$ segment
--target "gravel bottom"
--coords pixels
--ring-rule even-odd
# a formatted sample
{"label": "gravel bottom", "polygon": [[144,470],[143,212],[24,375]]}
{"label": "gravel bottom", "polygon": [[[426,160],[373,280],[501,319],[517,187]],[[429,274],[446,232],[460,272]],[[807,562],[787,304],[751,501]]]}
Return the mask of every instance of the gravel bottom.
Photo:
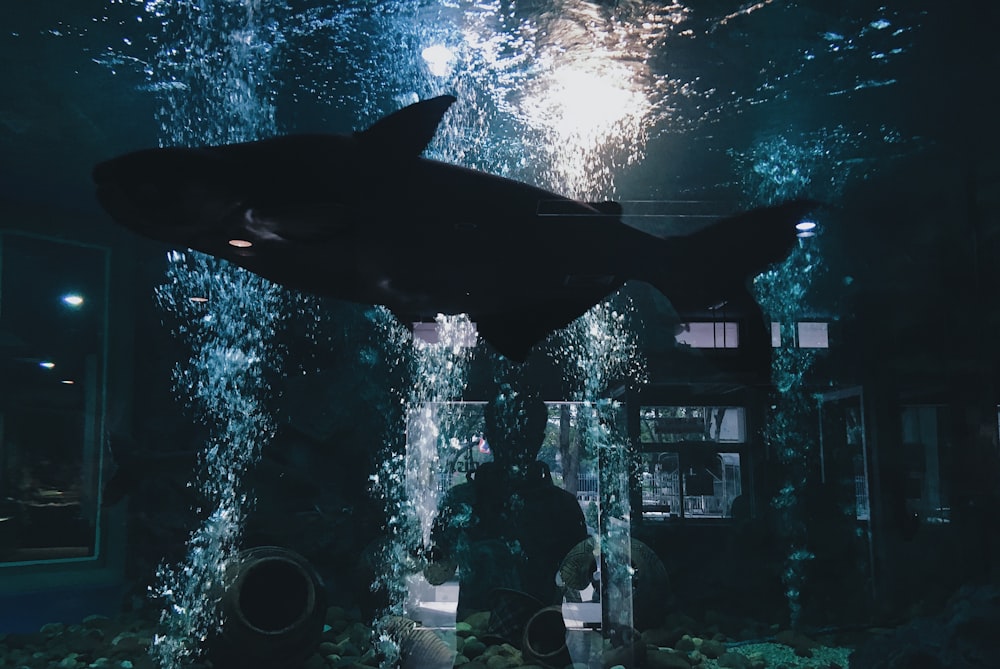
{"label": "gravel bottom", "polygon": [[[812,657],[799,657],[792,648],[783,644],[767,642],[737,646],[730,648],[730,652],[742,654],[752,661],[762,657],[766,662],[767,669],[826,669],[832,666],[837,666],[846,669],[850,668],[848,659],[853,649],[847,648],[820,646],[812,649]],[[699,669],[720,669],[719,661],[711,659],[706,659],[698,665]]]}

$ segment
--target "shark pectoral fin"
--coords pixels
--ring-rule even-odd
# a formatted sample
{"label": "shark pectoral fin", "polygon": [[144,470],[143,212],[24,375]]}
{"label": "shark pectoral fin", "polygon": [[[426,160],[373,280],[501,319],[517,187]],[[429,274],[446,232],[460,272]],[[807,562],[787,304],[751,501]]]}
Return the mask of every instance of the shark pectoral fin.
{"label": "shark pectoral fin", "polygon": [[317,204],[313,205],[298,205],[284,208],[254,207],[247,208],[243,215],[245,228],[257,238],[289,243],[318,244],[341,242],[352,234],[353,228],[348,223],[343,207],[335,204]]}
{"label": "shark pectoral fin", "polygon": [[444,95],[412,104],[379,120],[366,130],[354,135],[367,149],[380,154],[392,154],[402,157],[415,157],[420,155],[431,141],[444,114],[456,100],[454,96]]}
{"label": "shark pectoral fin", "polygon": [[552,333],[567,326],[585,313],[605,296],[603,293],[594,300],[553,301],[530,304],[503,314],[475,317],[475,322],[478,334],[503,356],[515,362],[524,362],[533,347]]}

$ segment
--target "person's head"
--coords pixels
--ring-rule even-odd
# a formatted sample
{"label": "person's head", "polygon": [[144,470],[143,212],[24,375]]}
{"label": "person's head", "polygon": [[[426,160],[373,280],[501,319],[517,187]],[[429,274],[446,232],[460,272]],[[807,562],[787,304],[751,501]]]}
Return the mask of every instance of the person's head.
{"label": "person's head", "polygon": [[495,462],[499,465],[509,467],[516,466],[523,472],[528,464],[535,461],[543,441],[548,417],[548,409],[539,396],[533,393],[507,390],[501,393],[485,406],[485,432]]}

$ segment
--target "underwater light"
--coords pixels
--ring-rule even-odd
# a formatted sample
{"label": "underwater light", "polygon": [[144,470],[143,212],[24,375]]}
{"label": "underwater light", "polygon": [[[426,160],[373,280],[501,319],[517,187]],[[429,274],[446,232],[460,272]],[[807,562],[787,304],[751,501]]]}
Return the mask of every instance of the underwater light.
{"label": "underwater light", "polygon": [[202,296],[193,296],[188,298],[190,302],[195,303],[206,303],[210,300],[206,297]]}
{"label": "underwater light", "polygon": [[808,238],[816,236],[816,229],[819,225],[814,221],[806,219],[796,224],[797,236],[799,238]]}
{"label": "underwater light", "polygon": [[253,243],[247,240],[237,239],[232,239],[228,241],[228,245],[238,248],[249,248],[253,246]]}
{"label": "underwater light", "polygon": [[74,385],[75,381],[68,379],[60,381],[61,384],[68,385]]}
{"label": "underwater light", "polygon": [[53,369],[55,367],[55,363],[50,361],[42,361],[38,363],[40,367],[49,370]]}
{"label": "underwater light", "polygon": [[68,294],[61,297],[61,301],[68,306],[75,308],[78,308],[83,305],[84,301],[83,297],[77,294]]}

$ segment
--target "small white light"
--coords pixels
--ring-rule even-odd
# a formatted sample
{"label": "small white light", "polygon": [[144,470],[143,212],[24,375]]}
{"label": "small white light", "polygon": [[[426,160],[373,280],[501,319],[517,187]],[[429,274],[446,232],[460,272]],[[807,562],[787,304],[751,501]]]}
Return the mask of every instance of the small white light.
{"label": "small white light", "polygon": [[39,366],[45,369],[50,370],[54,368],[55,367],[55,363],[50,361],[43,361],[39,363]]}
{"label": "small white light", "polygon": [[75,381],[67,379],[65,380],[63,380],[59,383],[66,385],[74,385]]}
{"label": "small white light", "polygon": [[189,301],[193,303],[204,303],[208,302],[208,298],[207,297],[199,296],[191,296],[193,297],[189,297]]}
{"label": "small white light", "polygon": [[796,229],[802,232],[812,231],[817,227],[817,223],[813,221],[809,220],[804,220],[795,225]]}
{"label": "small white light", "polygon": [[84,301],[83,297],[77,294],[69,294],[62,296],[61,301],[68,306],[75,308],[78,308],[83,305]]}
{"label": "small white light", "polygon": [[803,231],[797,233],[797,237],[800,238],[808,238],[815,237],[816,233],[813,231]]}
{"label": "small white light", "polygon": [[253,246],[253,243],[247,240],[239,239],[232,239],[228,241],[228,245],[238,248],[249,248]]}

